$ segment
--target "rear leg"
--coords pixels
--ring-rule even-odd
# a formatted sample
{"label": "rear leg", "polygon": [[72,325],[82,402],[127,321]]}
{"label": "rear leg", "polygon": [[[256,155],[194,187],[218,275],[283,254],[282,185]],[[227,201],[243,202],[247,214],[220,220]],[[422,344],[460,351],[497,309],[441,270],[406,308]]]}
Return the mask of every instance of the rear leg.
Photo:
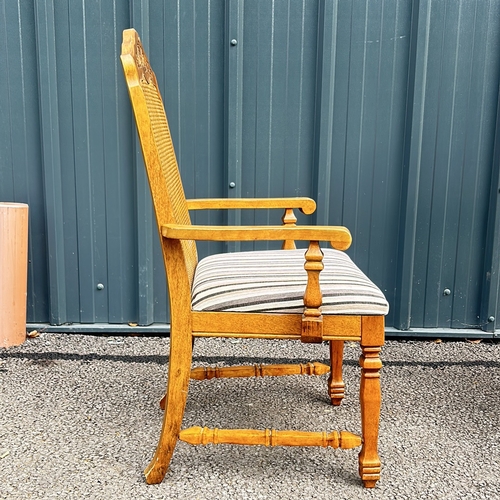
{"label": "rear leg", "polygon": [[[167,395],[167,393],[165,393],[161,399],[159,403],[160,408],[161,410],[165,410]],[[194,350],[195,338],[193,335],[192,340],[192,350]]]}
{"label": "rear leg", "polygon": [[161,483],[166,473],[179,436],[187,398],[189,380],[190,376],[192,356],[192,348],[191,335],[189,331],[178,331],[171,335],[171,340],[167,391],[160,404],[165,410],[162,429],[156,451],[153,458],[148,466],[144,471],[147,483],[152,484]]}
{"label": "rear leg", "polygon": [[345,386],[343,381],[342,372],[343,359],[344,341],[330,341],[330,352],[331,370],[328,382],[328,390],[332,405],[339,406],[345,395]]}

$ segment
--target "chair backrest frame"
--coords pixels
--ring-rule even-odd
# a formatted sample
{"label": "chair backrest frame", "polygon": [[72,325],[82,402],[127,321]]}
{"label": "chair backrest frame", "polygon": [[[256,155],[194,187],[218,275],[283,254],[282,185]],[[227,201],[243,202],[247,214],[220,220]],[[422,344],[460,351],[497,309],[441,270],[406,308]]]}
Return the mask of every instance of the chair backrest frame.
{"label": "chair backrest frame", "polygon": [[[124,30],[121,58],[139,136],[157,222],[169,286],[174,283],[190,290],[198,259],[195,241],[168,242],[161,235],[161,226],[170,223],[190,225],[191,222],[163,101],[158,86],[157,80],[142,46],[138,33],[133,29]],[[172,291],[169,294],[173,313]]]}

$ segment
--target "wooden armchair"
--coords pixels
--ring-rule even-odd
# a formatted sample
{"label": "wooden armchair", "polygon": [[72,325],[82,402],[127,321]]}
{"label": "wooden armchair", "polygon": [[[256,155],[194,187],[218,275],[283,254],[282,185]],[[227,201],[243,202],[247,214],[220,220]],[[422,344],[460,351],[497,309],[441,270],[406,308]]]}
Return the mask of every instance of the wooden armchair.
{"label": "wooden armchair", "polygon": [[[360,446],[359,472],[365,487],[373,487],[380,476],[381,466],[377,450],[380,403],[380,352],[384,339],[384,316],[389,308],[383,294],[355,265],[344,252],[351,244],[351,235],[345,227],[296,226],[293,209],[299,209],[307,215],[315,211],[315,202],[308,198],[266,199],[220,199],[186,200],[184,193],[162,100],[155,77],[135,29],[124,30],[121,58],[134,112],[155,210],[167,277],[171,310],[170,358],[167,391],[160,405],[165,409],[163,426],[156,452],[145,473],[147,483],[157,483],[163,480],[178,439],[193,444],[216,443],[291,446],[315,446],[349,448]],[[224,430],[195,427],[181,430],[190,378],[205,379],[220,377],[272,376],[303,373],[320,375],[329,372],[328,391],[333,404],[338,405],[343,397],[342,364],[343,343],[347,340],[361,342],[361,436],[345,432],[312,432],[239,429]],[[330,342],[331,367],[322,364],[253,366],[191,369],[192,343],[194,337],[229,337],[275,339],[294,339],[310,343]],[[284,208],[283,225],[262,227],[212,227],[191,225],[189,211],[203,209],[255,209]],[[196,240],[228,241],[283,240],[283,250],[230,253],[209,256],[198,262]],[[295,249],[294,240],[310,241],[307,252]],[[328,241],[333,248],[320,249],[319,241]]]}

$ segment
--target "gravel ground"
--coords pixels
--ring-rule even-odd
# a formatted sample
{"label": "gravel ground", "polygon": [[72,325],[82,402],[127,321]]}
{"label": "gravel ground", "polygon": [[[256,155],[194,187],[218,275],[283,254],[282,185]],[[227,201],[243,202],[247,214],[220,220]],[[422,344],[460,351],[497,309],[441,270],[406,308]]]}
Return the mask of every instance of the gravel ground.
{"label": "gravel ground", "polygon": [[[384,348],[382,380],[383,398],[380,443],[382,478],[374,490],[363,490],[357,474],[357,451],[308,448],[213,446],[192,446],[179,442],[163,484],[146,486],[141,472],[153,454],[163,415],[157,404],[165,385],[169,338],[44,334],[18,347],[0,350],[0,499],[222,499],[356,498],[411,499],[415,498],[458,499],[500,498],[500,343],[389,341]],[[346,343],[344,372],[348,395],[338,409],[327,404],[326,376],[192,381],[183,425],[316,430],[359,430],[357,344]],[[297,342],[201,339],[195,343],[194,359],[195,365],[327,360],[328,346],[303,345]]]}

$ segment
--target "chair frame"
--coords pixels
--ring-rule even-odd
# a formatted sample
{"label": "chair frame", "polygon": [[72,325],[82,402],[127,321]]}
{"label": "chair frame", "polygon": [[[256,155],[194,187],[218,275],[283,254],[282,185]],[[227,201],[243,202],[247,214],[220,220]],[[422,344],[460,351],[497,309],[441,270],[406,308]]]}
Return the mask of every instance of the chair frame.
{"label": "chair frame", "polygon": [[[160,405],[165,409],[162,429],[155,454],[145,471],[147,483],[158,483],[163,481],[178,439],[194,444],[222,443],[303,446],[326,446],[346,448],[362,446],[359,456],[359,472],[365,487],[373,487],[380,477],[381,464],[377,449],[381,401],[380,372],[382,365],[379,354],[384,341],[384,316],[336,315],[321,315],[322,297],[318,278],[323,267],[319,241],[329,241],[333,248],[345,251],[351,244],[351,235],[346,228],[338,226],[297,226],[293,210],[298,209],[307,214],[313,213],[317,205],[309,198],[233,199],[209,199],[185,200],[166,115],[155,116],[148,109],[147,92],[153,93],[157,113],[163,105],[156,81],[135,29],[124,30],[121,58],[135,117],[154,205],[168,283],[171,315],[170,353],[167,391]],[[295,373],[321,374],[330,371],[328,390],[333,404],[338,406],[345,394],[342,376],[342,354],[344,341],[357,341],[361,346],[360,367],[361,437],[344,431],[331,433],[240,429],[222,430],[197,427],[181,430],[190,378],[204,379],[230,376],[285,375]],[[304,264],[308,277],[304,298],[304,314],[275,314],[192,311],[191,288],[197,261],[196,244],[197,240],[214,241],[231,241],[282,240],[284,249],[295,248],[295,241],[309,241]],[[191,370],[193,340],[198,337],[257,338],[262,339],[295,339],[304,342],[330,342],[331,367],[317,363],[306,365],[283,365]],[[192,225],[187,214],[191,210],[222,209],[271,209],[283,209],[282,226],[210,226]],[[159,147],[158,136],[161,132],[163,142]],[[156,130],[154,120],[158,120],[160,129]]]}

